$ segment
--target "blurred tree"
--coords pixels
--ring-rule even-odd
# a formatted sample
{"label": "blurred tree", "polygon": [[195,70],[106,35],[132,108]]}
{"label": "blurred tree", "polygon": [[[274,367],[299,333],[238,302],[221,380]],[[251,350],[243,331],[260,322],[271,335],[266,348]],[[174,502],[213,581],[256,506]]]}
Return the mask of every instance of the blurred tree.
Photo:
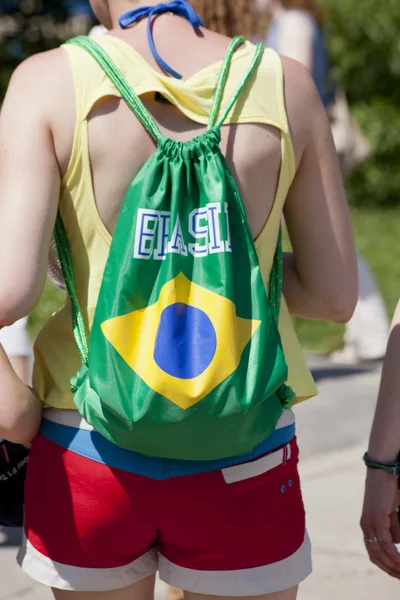
{"label": "blurred tree", "polygon": [[1,0],[0,7],[0,94],[3,95],[5,91],[12,72],[22,60],[35,53],[47,50],[55,47],[70,37],[86,33],[92,24],[93,19],[88,2],[81,0]]}
{"label": "blurred tree", "polygon": [[335,78],[346,92],[356,120],[374,148],[374,157],[360,170],[346,181],[350,203],[358,206],[379,205],[383,207],[400,203],[400,170],[399,166],[400,144],[400,0],[322,0],[328,15],[327,30]]}

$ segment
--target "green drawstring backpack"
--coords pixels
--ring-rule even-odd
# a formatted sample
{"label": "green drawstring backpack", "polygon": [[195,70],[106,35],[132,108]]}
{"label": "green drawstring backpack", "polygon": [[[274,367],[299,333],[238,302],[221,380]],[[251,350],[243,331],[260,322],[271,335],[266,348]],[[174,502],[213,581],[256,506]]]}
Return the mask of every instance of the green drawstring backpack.
{"label": "green drawstring backpack", "polygon": [[292,406],[295,394],[285,385],[287,369],[277,324],[282,290],[282,251],[280,234],[267,295],[240,193],[219,147],[221,126],[259,65],[264,46],[258,45],[248,70],[223,114],[219,116],[221,101],[234,52],[245,40],[237,36],[232,42],[222,65],[207,131],[188,142],[178,142],[163,136],[149,113],[116,66],[97,43],[86,38],[77,38],[71,41],[89,52],[111,80],[125,101],[156,142],[157,148],[129,186],[120,211],[102,281],[90,336],[89,346],[77,297],[73,268],[67,237],[60,214],[56,224],[56,240],[72,307],[74,335],[83,364],[71,383],[75,405],[83,417],[101,434],[120,447],[154,457],[199,460],[217,459],[249,452],[273,431],[283,409]]}

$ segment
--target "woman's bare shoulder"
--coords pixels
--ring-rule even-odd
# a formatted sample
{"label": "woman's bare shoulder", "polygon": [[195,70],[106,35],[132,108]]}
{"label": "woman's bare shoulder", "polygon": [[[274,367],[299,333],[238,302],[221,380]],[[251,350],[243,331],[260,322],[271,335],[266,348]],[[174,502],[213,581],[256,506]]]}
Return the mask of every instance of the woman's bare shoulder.
{"label": "woman's bare shoulder", "polygon": [[299,62],[293,59],[281,56],[284,79],[284,93],[287,116],[296,155],[300,154],[308,142],[317,122],[326,122],[326,112],[323,106],[317,89],[310,73],[306,67]]}
{"label": "woman's bare shoulder", "polygon": [[20,109],[28,110],[28,106],[35,110],[36,114],[43,111],[44,116],[53,106],[56,111],[57,104],[64,98],[68,88],[71,89],[71,70],[67,54],[63,48],[59,48],[31,56],[20,64],[14,72],[10,81],[7,93],[8,97],[18,98],[18,104]]}
{"label": "woman's bare shoulder", "polygon": [[280,56],[284,75],[285,91],[286,99],[290,101],[291,97],[295,96],[299,102],[303,101],[307,102],[314,99],[318,99],[319,95],[309,70],[300,62],[294,59],[284,56]]}

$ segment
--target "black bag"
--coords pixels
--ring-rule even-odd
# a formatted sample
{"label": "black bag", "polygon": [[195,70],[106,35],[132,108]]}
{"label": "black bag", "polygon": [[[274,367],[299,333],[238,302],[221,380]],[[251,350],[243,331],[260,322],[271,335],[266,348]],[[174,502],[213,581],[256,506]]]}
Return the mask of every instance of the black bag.
{"label": "black bag", "polygon": [[24,488],[27,466],[29,450],[21,445],[12,443],[0,438],[0,525],[10,527],[21,527],[23,524],[24,500]]}

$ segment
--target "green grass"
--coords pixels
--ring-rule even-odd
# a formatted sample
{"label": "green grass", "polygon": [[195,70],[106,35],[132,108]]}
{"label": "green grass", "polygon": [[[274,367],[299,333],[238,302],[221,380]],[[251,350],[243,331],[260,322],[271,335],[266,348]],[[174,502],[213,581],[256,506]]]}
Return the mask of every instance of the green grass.
{"label": "green grass", "polygon": [[[400,220],[399,209],[384,210],[380,209],[353,209],[352,214],[354,231],[358,250],[367,261],[378,283],[385,300],[389,315],[393,312],[400,294],[400,246],[399,242]],[[344,326],[330,323],[324,323],[295,319],[295,326],[304,349],[315,352],[328,352],[338,348],[342,345]],[[31,315],[29,324],[31,336],[35,337],[41,326],[62,303],[64,299],[64,294],[48,283],[40,301]]]}

